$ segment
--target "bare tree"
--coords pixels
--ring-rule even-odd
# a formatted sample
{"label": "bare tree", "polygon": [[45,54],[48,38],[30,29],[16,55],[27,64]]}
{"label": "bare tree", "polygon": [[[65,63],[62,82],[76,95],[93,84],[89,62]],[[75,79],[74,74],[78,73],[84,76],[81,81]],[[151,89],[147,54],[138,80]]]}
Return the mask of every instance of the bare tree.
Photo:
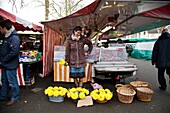
{"label": "bare tree", "polygon": [[25,0],[9,0],[9,3],[13,4],[12,5],[12,10],[16,10],[14,11],[18,12],[17,5],[18,3],[20,7],[20,9],[28,5],[25,3]]}
{"label": "bare tree", "polygon": [[44,7],[45,9],[45,20],[48,20],[50,15],[51,16],[52,16],[56,18],[60,18],[68,15],[82,8],[84,4],[81,2],[84,0],[45,0],[45,3],[44,0],[34,0],[27,2],[29,1],[23,0],[7,0],[12,4],[12,8],[14,11],[15,9],[17,13],[19,11],[17,11],[18,9],[16,8],[20,7],[20,9],[32,4],[32,3],[37,4],[36,7]]}
{"label": "bare tree", "polygon": [[41,1],[43,0],[34,0],[35,3],[35,1],[40,5],[37,5],[37,7],[44,6],[45,8],[45,19],[48,20],[49,16],[50,14],[50,16],[59,17],[59,18],[62,17],[66,16],[74,12],[83,7],[84,6],[80,3],[84,0],[56,0],[58,1],[54,0],[45,0],[45,4]]}
{"label": "bare tree", "polygon": [[49,14],[50,10],[49,12],[49,0],[45,0],[45,20],[48,20]]}

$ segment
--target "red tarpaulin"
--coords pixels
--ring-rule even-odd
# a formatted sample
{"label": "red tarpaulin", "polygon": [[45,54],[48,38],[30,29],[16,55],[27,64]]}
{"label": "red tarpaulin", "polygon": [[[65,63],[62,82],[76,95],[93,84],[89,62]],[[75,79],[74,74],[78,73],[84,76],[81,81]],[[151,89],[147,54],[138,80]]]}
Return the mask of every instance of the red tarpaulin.
{"label": "red tarpaulin", "polygon": [[71,18],[81,16],[87,15],[93,12],[100,1],[101,0],[95,0],[94,2],[87,6],[81,9],[74,13],[62,18],[54,20],[41,22],[44,23],[45,23],[57,21],[67,18]]}
{"label": "red tarpaulin", "polygon": [[37,25],[25,20],[18,17],[0,8],[0,16],[4,19],[9,19],[12,23],[17,31],[22,31],[29,30],[42,32],[42,27]]}
{"label": "red tarpaulin", "polygon": [[155,9],[145,12],[141,13],[140,16],[152,17],[156,18],[165,19],[170,19],[170,5],[168,5]]}

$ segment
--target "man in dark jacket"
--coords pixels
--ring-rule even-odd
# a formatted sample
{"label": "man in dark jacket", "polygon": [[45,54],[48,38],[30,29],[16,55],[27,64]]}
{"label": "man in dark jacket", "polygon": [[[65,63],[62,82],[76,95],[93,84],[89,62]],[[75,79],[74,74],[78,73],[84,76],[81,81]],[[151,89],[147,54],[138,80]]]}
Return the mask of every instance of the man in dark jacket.
{"label": "man in dark jacket", "polygon": [[14,27],[12,26],[10,21],[9,20],[5,20],[1,22],[0,23],[0,31],[4,36],[1,49],[1,53],[0,64],[2,68],[2,75],[1,80],[2,82],[2,86],[0,94],[0,99],[1,101],[6,99],[7,96],[9,91],[9,86],[11,86],[12,93],[11,98],[11,100],[5,105],[11,105],[15,103],[19,98],[19,93],[20,91],[17,79],[17,68],[19,64],[20,45],[20,40]]}
{"label": "man in dark jacket", "polygon": [[152,65],[153,65],[157,66],[155,67],[158,68],[158,81],[160,85],[159,89],[160,88],[162,90],[166,90],[167,84],[166,85],[166,80],[164,76],[165,69],[166,71],[166,72],[169,76],[170,78],[170,34],[169,34],[167,29],[163,29],[162,32],[161,36],[158,39],[155,43],[154,46],[152,56]]}

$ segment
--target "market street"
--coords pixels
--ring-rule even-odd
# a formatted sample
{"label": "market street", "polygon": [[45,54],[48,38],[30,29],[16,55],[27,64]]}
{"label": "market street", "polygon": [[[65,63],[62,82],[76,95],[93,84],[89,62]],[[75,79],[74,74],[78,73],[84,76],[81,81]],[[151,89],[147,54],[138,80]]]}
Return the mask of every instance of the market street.
{"label": "market street", "polygon": [[[116,94],[114,86],[112,83],[113,82],[103,81],[102,84],[104,88],[108,88],[112,91],[114,92],[114,96],[111,100],[104,104],[99,104],[94,102],[93,106],[78,108],[76,107],[76,103],[74,103],[71,99],[65,98],[65,101],[61,103],[55,103],[49,102],[48,98],[44,93],[44,89],[51,85],[52,86],[56,85],[57,86],[62,86],[68,88],[73,86],[75,84],[71,83],[57,82],[53,82],[53,73],[50,77],[41,78],[37,76],[36,79],[36,83],[26,89],[25,87],[21,87],[21,96],[19,102],[18,102],[11,106],[6,106],[5,103],[7,102],[0,102],[0,113],[170,113],[170,91],[169,80],[168,76],[166,76],[167,84],[168,86],[166,91],[163,91],[159,90],[158,86],[157,77],[157,70],[151,65],[150,61],[139,60],[130,58],[129,60],[136,63],[138,68],[137,75],[126,80],[126,83],[130,83],[128,82],[135,80],[136,77],[139,77],[141,80],[149,82],[153,89],[155,93],[154,94],[151,102],[142,102],[140,101],[135,97],[133,102],[130,104],[124,104],[119,102]],[[90,90],[92,90],[92,89],[89,83],[86,83],[84,86]]]}

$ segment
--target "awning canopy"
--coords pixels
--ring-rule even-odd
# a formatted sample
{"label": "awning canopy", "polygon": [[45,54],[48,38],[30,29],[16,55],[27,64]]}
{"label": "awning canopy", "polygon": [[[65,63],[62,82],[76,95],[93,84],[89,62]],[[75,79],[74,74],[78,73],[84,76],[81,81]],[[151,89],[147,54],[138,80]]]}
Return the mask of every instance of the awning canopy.
{"label": "awning canopy", "polygon": [[18,17],[0,8],[0,16],[1,18],[0,19],[9,19],[15,27],[16,30],[18,31],[22,31],[29,30],[42,32],[42,27],[28,21]]}
{"label": "awning canopy", "polygon": [[64,31],[65,32],[69,32],[69,30],[74,28],[76,26],[84,26],[88,25],[93,26],[90,24],[94,24],[93,19],[94,21],[94,14],[91,12],[94,12],[95,9],[100,0],[96,0],[96,1],[82,9],[72,14],[62,18],[54,20],[49,21],[45,21],[41,22],[43,24],[58,32]]}
{"label": "awning canopy", "polygon": [[170,13],[169,8],[170,10],[170,5],[167,5],[154,9],[147,11],[134,15],[131,16],[125,20],[121,22],[116,25],[118,29],[116,30],[120,32],[118,33],[123,33],[125,35],[134,34],[139,32],[148,30],[164,26],[169,25],[170,25]]}
{"label": "awning canopy", "polygon": [[108,26],[113,26],[113,30],[117,30],[122,36],[139,32],[146,30],[148,30],[159,27],[163,26],[168,25],[170,24],[170,11],[169,13],[170,5],[170,1],[150,0],[100,0],[96,0],[91,4],[80,10],[70,15],[60,19],[42,22],[42,25],[43,24],[58,32],[69,32],[69,30],[74,28],[74,27],[78,25],[83,27],[84,26],[91,28],[93,32],[101,32],[104,27]]}

